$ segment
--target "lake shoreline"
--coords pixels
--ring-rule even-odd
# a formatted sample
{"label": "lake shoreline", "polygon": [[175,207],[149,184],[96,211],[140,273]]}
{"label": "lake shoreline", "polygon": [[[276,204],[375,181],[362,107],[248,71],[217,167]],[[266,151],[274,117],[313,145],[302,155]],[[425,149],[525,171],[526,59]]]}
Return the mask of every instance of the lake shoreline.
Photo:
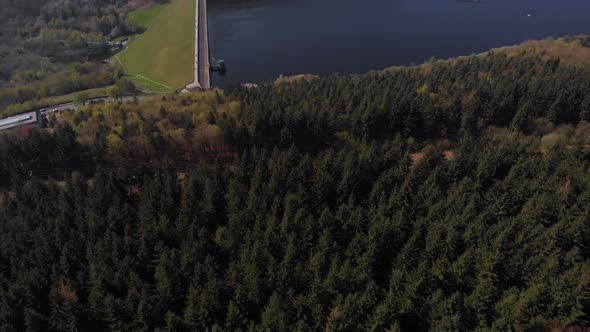
{"label": "lake shoreline", "polygon": [[[558,38],[550,37],[538,40],[528,40],[518,44],[492,48],[488,51],[443,59],[432,58],[431,60],[416,65],[394,66],[379,70],[373,70],[363,73],[357,73],[343,74],[342,76],[364,75],[374,73],[378,74],[385,73],[389,73],[409,68],[424,68],[431,65],[436,62],[454,62],[464,60],[474,56],[480,57],[495,53],[505,53],[509,56],[517,54],[521,52],[526,52],[532,55],[538,55],[548,59],[554,57],[559,58],[567,63],[581,65],[586,65],[590,67],[590,35],[578,35],[576,36],[566,36]],[[259,82],[254,82],[240,83],[241,86],[253,88],[266,84],[288,84],[303,81],[309,81],[321,77],[326,77],[332,75],[321,75],[310,73],[300,74],[287,75],[281,74],[274,80]]]}

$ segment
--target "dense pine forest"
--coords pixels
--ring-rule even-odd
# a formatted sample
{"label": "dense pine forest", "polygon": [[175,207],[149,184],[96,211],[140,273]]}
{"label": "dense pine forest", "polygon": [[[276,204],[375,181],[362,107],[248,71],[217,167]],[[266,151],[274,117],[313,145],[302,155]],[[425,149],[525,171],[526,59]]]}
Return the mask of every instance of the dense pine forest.
{"label": "dense pine forest", "polygon": [[[0,324],[2,331],[148,331],[155,330],[178,331],[542,331],[554,327],[590,326],[590,96],[590,69],[534,50],[524,50],[514,53],[498,52],[363,75],[319,78],[247,88],[165,96],[146,101],[92,105],[47,119],[47,129],[13,132],[0,135]],[[585,48],[584,39],[571,39],[566,42]]]}

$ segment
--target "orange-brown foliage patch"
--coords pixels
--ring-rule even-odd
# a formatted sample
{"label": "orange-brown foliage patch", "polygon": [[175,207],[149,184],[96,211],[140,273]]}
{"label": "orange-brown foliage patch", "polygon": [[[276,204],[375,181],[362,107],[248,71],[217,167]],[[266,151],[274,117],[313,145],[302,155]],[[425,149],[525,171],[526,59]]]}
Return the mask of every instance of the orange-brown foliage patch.
{"label": "orange-brown foliage patch", "polygon": [[446,160],[450,161],[455,160],[456,156],[455,152],[451,150],[445,150],[443,153],[444,156]]}
{"label": "orange-brown foliage patch", "polygon": [[577,64],[590,65],[590,48],[586,47],[582,47],[579,43],[574,40],[567,40],[564,38],[557,39],[549,38],[537,41],[528,41],[518,45],[511,46],[495,49],[492,51],[497,51],[504,52],[509,55],[516,55],[524,53],[532,55],[539,55],[546,59],[555,58],[561,59],[564,63],[571,64]]}
{"label": "orange-brown foliage patch", "polygon": [[78,297],[76,291],[73,289],[68,285],[62,282],[59,287],[59,294],[62,298],[64,301],[77,302],[78,302]]}
{"label": "orange-brown foliage patch", "polygon": [[559,322],[555,321],[550,321],[548,324],[548,329],[546,329],[550,332],[590,332],[590,327],[574,326],[565,326]]}
{"label": "orange-brown foliage patch", "polygon": [[279,78],[275,81],[275,85],[279,85],[285,83],[292,83],[300,81],[310,81],[319,78],[319,76],[310,74],[299,74],[301,75],[286,76],[280,75]]}
{"label": "orange-brown foliage patch", "polygon": [[[438,60],[421,64],[417,66],[421,74],[428,74],[432,69],[433,63],[449,63],[453,64],[463,60],[467,60],[473,56],[477,56],[484,57],[492,53],[504,53],[510,56],[514,56],[523,54],[533,56],[540,56],[546,60],[553,58],[559,58],[564,63],[569,64],[590,66],[590,47],[585,47],[581,45],[580,41],[575,38],[560,38],[558,39],[550,38],[536,41],[527,41],[517,45],[507,46],[493,49],[487,52],[456,57],[443,60]],[[385,69],[384,72],[389,73],[397,72],[411,67],[398,66]],[[483,72],[479,72],[480,78],[488,76]],[[537,72],[543,69],[540,67],[536,67]]]}
{"label": "orange-brown foliage patch", "polygon": [[34,126],[30,124],[26,124],[18,127],[15,129],[16,135],[19,138],[23,138],[29,135],[29,133],[34,127]]}
{"label": "orange-brown foliage patch", "polygon": [[141,192],[140,187],[136,185],[130,185],[128,189],[128,195],[131,196],[139,196]]}
{"label": "orange-brown foliage patch", "polygon": [[[0,208],[5,208],[5,201],[8,202],[16,200],[16,193],[11,191],[11,192],[4,193],[6,192],[0,192]],[[5,193],[7,196],[9,197],[5,197]]]}
{"label": "orange-brown foliage patch", "polygon": [[426,155],[426,153],[421,151],[422,152],[413,153],[410,155],[412,162],[412,167],[414,167],[418,166],[421,161],[423,160]]}
{"label": "orange-brown foliage patch", "polygon": [[568,179],[559,189],[559,193],[565,196],[566,196],[571,192],[572,188],[571,184],[571,180]]}
{"label": "orange-brown foliage patch", "polygon": [[426,75],[431,74],[433,66],[433,64],[431,63],[427,63],[420,65],[420,69],[422,74]]}
{"label": "orange-brown foliage patch", "polygon": [[179,172],[178,174],[177,172],[177,181],[181,184],[183,184],[185,181],[187,177],[187,174],[183,172]]}

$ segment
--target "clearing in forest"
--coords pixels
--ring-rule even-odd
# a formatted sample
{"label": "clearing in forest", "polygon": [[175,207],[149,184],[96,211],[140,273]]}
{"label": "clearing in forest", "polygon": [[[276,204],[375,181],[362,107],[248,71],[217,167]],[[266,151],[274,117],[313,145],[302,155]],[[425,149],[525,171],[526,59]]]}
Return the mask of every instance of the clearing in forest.
{"label": "clearing in forest", "polygon": [[115,56],[114,61],[122,66],[129,78],[140,88],[157,92],[175,90],[183,87],[193,80],[193,73],[195,5],[195,0],[173,0],[169,3],[129,13],[129,20],[146,29],[141,35],[131,37],[127,49]]}

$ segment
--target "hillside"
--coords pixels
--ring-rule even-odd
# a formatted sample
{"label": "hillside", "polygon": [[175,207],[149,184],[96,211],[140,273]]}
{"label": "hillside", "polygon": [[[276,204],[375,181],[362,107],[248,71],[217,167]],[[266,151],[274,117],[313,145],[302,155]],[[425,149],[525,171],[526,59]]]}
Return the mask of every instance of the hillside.
{"label": "hillside", "polygon": [[115,62],[120,63],[131,80],[139,87],[152,91],[169,91],[182,88],[193,80],[193,74],[195,7],[195,0],[174,0],[169,3],[129,13],[128,19],[146,29],[143,33],[130,39],[129,47],[114,58]]}
{"label": "hillside", "polygon": [[72,96],[96,95],[96,91],[104,91],[121,80],[121,74],[110,66],[99,61],[110,57],[111,47],[108,41],[138,32],[138,27],[125,19],[125,12],[136,7],[132,5],[149,4],[148,0],[121,1],[117,0],[83,1],[55,0],[38,0],[16,1],[0,1],[0,117],[50,105],[56,100],[62,100],[68,96],[73,100]]}
{"label": "hillside", "polygon": [[545,59],[558,58],[565,63],[573,65],[581,65],[590,66],[590,36],[577,36],[575,37],[565,37],[556,39],[549,38],[538,41],[528,41],[518,45],[505,47],[492,50],[493,51],[498,51],[513,55],[524,52],[541,56]]}
{"label": "hillside", "polygon": [[0,324],[3,330],[89,330],[368,331],[531,330],[590,325],[590,216],[587,208],[590,203],[590,72],[587,67],[535,52],[493,53],[362,75],[279,81],[253,88],[181,94],[134,102],[90,105],[49,119],[48,129],[0,134]]}

